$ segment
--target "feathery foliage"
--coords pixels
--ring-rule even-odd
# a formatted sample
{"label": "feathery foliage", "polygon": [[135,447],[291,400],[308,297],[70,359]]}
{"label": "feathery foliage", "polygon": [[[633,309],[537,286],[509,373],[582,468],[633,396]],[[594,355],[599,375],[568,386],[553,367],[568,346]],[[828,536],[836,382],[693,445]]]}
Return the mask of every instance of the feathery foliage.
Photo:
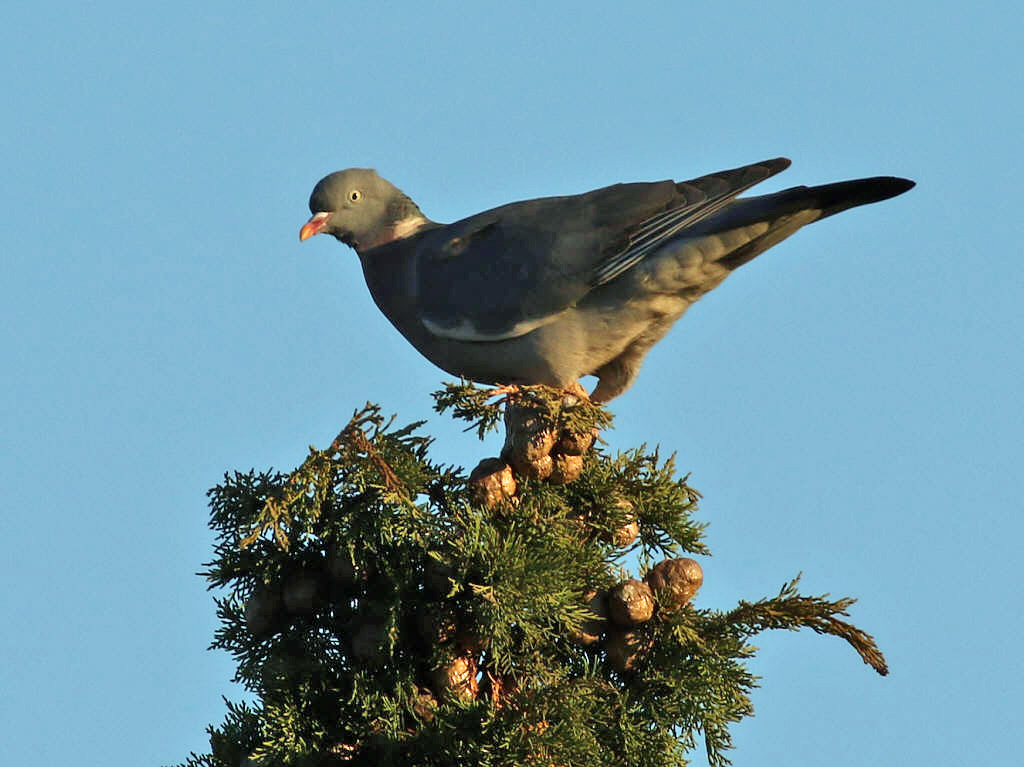
{"label": "feathery foliage", "polygon": [[[653,616],[626,626],[593,607],[626,578],[626,557],[635,555],[645,571],[658,559],[709,554],[702,540],[704,525],[693,518],[700,497],[660,454],[643,446],[614,456],[597,446],[587,447],[579,476],[557,482],[519,475],[513,491],[485,501],[462,469],[433,463],[420,423],[398,428],[374,404],[361,408],[326,450],[313,449],[294,472],[231,472],[210,492],[211,526],[218,536],[213,559],[203,574],[214,589],[220,625],[211,647],[230,652],[238,664],[235,678],[253,695],[254,704],[228,702],[225,723],[210,728],[210,753],[190,755],[182,767],[290,765],[683,765],[689,752],[702,745],[711,765],[726,765],[730,725],[753,712],[748,694],[757,682],[744,665],[755,649],[748,641],[762,630],[808,628],[845,639],[881,674],[886,664],[870,636],[842,620],[853,600],[800,596],[794,579],[776,596],[722,610],[670,604],[659,591]],[[438,411],[451,410],[482,434],[499,423],[505,406],[527,408],[550,435],[580,434],[609,425],[611,416],[591,402],[534,386],[498,392],[461,384],[436,394]]]}

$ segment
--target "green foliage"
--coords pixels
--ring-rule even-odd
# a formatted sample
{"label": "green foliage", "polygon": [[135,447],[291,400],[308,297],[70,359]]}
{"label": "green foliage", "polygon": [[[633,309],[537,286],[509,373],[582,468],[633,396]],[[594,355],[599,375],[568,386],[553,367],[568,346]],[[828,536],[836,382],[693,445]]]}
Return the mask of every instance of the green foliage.
{"label": "green foliage", "polygon": [[[748,694],[757,682],[743,663],[755,651],[748,641],[761,630],[803,628],[843,637],[882,674],[885,662],[869,636],[839,618],[853,601],[799,596],[794,580],[775,598],[743,603],[731,610],[662,609],[628,635],[638,648],[631,668],[615,662],[606,647],[616,629],[604,623],[605,641],[581,641],[581,630],[600,618],[587,606],[592,595],[623,581],[625,556],[638,555],[644,570],[659,558],[709,554],[701,538],[704,525],[692,519],[700,495],[675,474],[673,463],[642,447],[615,456],[591,446],[578,479],[562,484],[520,478],[515,496],[485,506],[460,470],[430,461],[430,439],[416,433],[421,423],[397,429],[374,404],[361,409],[326,450],[313,449],[295,472],[231,473],[209,493],[215,552],[203,575],[222,595],[215,600],[221,623],[211,647],[230,652],[237,662],[236,678],[259,702],[254,706],[229,703],[225,723],[210,729],[211,752],[189,757],[182,767],[282,765],[684,765],[686,753],[702,744],[712,765],[726,764],[730,725],[753,712]],[[610,416],[589,402],[534,387],[500,393],[529,408],[556,433],[582,433],[610,423]],[[439,410],[451,409],[483,433],[502,417],[491,391],[460,385],[437,395]],[[615,534],[633,522],[640,537]]]}
{"label": "green foliage", "polygon": [[451,409],[453,417],[470,422],[468,429],[476,428],[478,436],[482,439],[488,432],[497,428],[506,405],[511,404],[527,406],[534,410],[543,420],[555,427],[579,433],[588,431],[592,428],[604,429],[611,426],[613,418],[606,410],[584,397],[537,385],[522,385],[508,386],[492,389],[474,386],[470,383],[462,382],[458,384],[446,383],[444,390],[434,393],[435,409],[442,414]]}

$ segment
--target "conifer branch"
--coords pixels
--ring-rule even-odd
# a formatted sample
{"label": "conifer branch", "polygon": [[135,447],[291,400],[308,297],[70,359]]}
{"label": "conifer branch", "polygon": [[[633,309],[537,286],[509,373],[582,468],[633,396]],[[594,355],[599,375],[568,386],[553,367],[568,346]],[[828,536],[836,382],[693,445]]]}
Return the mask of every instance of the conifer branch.
{"label": "conifer branch", "polygon": [[504,386],[495,388],[481,387],[465,381],[458,384],[446,382],[443,390],[434,392],[435,410],[442,415],[450,409],[453,417],[470,423],[466,430],[476,429],[480,439],[499,425],[505,408],[511,405],[530,407],[544,420],[546,427],[578,433],[589,432],[592,428],[603,429],[611,426],[614,417],[600,405],[591,402],[585,393],[569,392],[541,385]]}
{"label": "conifer branch", "polygon": [[[270,530],[279,548],[288,552],[292,544],[290,535],[295,527],[294,510],[306,508],[311,521],[316,519],[329,489],[333,485],[335,473],[358,461],[361,455],[365,455],[377,471],[386,491],[409,503],[408,490],[395,472],[374,445],[394,419],[385,423],[378,406],[368,403],[363,409],[355,412],[349,423],[335,438],[327,450],[319,450],[311,446],[307,458],[289,477],[282,494],[268,497],[260,514],[248,533],[238,542],[241,549],[248,548]],[[372,428],[372,437],[368,437],[363,427]]]}
{"label": "conifer branch", "polygon": [[743,627],[748,634],[754,634],[771,629],[797,630],[808,627],[816,633],[837,636],[848,642],[866,663],[883,676],[888,674],[887,662],[872,636],[849,623],[839,619],[837,615],[848,616],[848,608],[857,601],[851,597],[828,602],[827,595],[814,597],[802,596],[796,591],[800,575],[785,584],[777,597],[751,602],[741,601],[738,607],[725,614],[724,618],[727,623]]}
{"label": "conifer branch", "polygon": [[343,437],[358,451],[365,453],[380,473],[385,485],[390,491],[401,495],[407,498],[408,494],[406,488],[390,466],[381,456],[372,443],[361,429],[350,424],[332,445],[339,444],[339,440]]}

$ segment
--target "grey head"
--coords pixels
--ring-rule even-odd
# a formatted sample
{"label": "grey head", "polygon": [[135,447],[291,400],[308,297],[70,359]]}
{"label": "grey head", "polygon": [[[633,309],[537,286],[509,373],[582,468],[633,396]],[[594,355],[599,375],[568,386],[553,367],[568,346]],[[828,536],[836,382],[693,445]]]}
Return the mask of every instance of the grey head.
{"label": "grey head", "polygon": [[408,236],[429,222],[410,198],[371,169],[353,168],[329,174],[317,183],[310,197],[309,205],[312,216],[300,232],[300,241],[321,233],[329,234],[360,253],[391,241]]}

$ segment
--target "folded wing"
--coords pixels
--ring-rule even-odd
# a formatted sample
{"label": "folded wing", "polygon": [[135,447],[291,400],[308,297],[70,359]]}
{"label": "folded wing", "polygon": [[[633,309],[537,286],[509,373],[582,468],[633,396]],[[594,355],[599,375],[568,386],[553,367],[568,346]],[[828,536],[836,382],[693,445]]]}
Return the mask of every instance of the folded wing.
{"label": "folded wing", "polygon": [[678,183],[668,181],[614,185],[577,196],[545,198],[506,205],[431,232],[422,239],[417,254],[417,284],[422,322],[436,336],[466,341],[495,341],[521,336],[557,318],[596,287],[613,280],[698,223],[722,211],[743,191],[788,167],[790,160],[779,158]]}

